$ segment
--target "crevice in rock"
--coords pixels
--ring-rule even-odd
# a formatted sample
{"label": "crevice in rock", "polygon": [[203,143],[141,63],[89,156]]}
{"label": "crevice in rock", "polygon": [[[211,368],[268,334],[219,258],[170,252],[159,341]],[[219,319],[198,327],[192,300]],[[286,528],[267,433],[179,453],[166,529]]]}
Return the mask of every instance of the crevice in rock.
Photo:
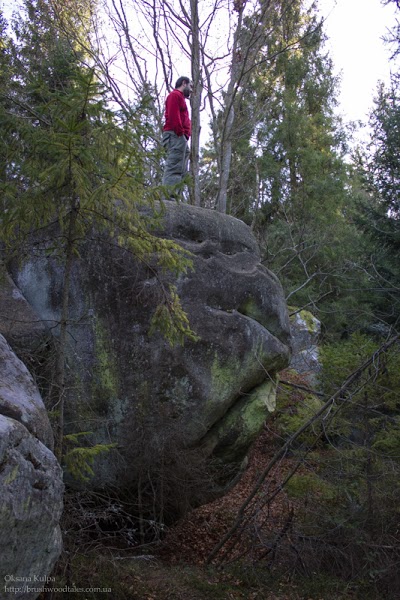
{"label": "crevice in rock", "polygon": [[28,453],[28,455],[24,458],[28,461],[31,462],[35,469],[37,470],[42,469],[42,464],[31,454],[33,453]]}
{"label": "crevice in rock", "polygon": [[46,483],[42,481],[37,481],[32,485],[32,489],[33,488],[37,490],[42,491],[48,489],[48,487]]}
{"label": "crevice in rock", "polygon": [[2,416],[10,418],[17,421],[21,423],[22,416],[22,412],[16,407],[11,407],[7,405],[4,405],[0,404],[0,413]]}

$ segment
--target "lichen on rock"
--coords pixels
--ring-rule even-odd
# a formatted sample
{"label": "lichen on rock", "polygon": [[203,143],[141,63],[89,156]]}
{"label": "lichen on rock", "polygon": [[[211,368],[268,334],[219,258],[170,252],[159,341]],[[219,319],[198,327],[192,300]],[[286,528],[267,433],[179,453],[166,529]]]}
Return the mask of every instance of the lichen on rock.
{"label": "lichen on rock", "polygon": [[[127,477],[135,478],[127,449],[145,426],[151,428],[152,435],[162,437],[168,428],[179,431],[183,448],[203,448],[211,462],[216,456],[236,474],[245,455],[268,415],[271,407],[276,373],[288,365],[290,354],[290,327],[285,300],[278,278],[261,264],[258,246],[250,229],[242,221],[216,212],[182,204],[166,202],[163,222],[157,235],[174,241],[191,253],[193,269],[177,276],[135,259],[131,253],[100,235],[83,243],[74,267],[70,311],[68,364],[70,371],[79,382],[79,399],[72,388],[66,403],[66,432],[93,431],[93,443],[103,444],[116,443],[117,449],[100,458],[97,467],[98,477],[91,480],[94,487],[109,484],[123,486]],[[184,345],[171,347],[160,332],[149,336],[151,317],[160,299],[160,285],[175,286],[192,329],[198,336],[198,341],[186,340]],[[51,307],[57,319],[62,278],[59,265],[48,256],[37,262],[32,260],[14,273],[16,282],[37,313],[45,312],[50,302],[35,292],[37,270],[45,271],[52,297]]]}

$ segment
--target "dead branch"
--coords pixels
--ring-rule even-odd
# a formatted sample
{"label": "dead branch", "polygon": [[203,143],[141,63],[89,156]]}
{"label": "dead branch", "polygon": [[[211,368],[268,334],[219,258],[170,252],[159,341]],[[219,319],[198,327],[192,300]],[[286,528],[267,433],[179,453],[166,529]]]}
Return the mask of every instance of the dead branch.
{"label": "dead branch", "polygon": [[289,450],[297,439],[325,413],[326,413],[333,404],[343,396],[344,392],[346,392],[370,366],[375,364],[380,355],[384,353],[398,341],[400,336],[396,335],[385,343],[366,361],[348,377],[342,385],[309,420],[300,427],[276,453],[266,467],[259,476],[251,492],[243,503],[239,509],[235,522],[210,553],[206,560],[207,565],[211,564],[217,554],[232,537],[237,531],[244,521],[246,510],[260,489],[269,473],[278,462]]}

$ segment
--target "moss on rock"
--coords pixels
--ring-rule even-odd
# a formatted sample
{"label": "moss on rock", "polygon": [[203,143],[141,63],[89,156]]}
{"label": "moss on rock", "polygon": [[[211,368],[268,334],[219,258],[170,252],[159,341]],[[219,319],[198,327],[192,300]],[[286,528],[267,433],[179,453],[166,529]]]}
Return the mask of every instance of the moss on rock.
{"label": "moss on rock", "polygon": [[112,407],[118,397],[119,381],[117,361],[108,339],[106,327],[102,323],[100,318],[96,317],[94,321],[94,354],[96,362],[94,369],[94,374],[92,396],[98,411],[105,412]]}
{"label": "moss on rock", "polygon": [[270,413],[275,410],[276,402],[276,389],[277,383],[275,379],[268,379],[247,394],[243,394],[220,421],[212,429],[206,436],[204,441],[207,448],[213,451],[214,455],[226,462],[237,462],[243,459],[251,442],[255,440]]}

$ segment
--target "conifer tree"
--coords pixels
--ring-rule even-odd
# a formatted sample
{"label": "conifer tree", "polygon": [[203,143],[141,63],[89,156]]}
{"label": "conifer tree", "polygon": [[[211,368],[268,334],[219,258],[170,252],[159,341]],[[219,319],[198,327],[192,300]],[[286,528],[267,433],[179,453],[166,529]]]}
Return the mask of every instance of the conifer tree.
{"label": "conifer tree", "polygon": [[[60,31],[52,3],[44,0],[26,0],[26,18],[18,21],[12,61],[15,75],[7,91],[2,97],[2,119],[7,115],[8,140],[12,142],[13,156],[8,158],[13,170],[1,184],[5,209],[1,225],[3,235],[10,249],[18,247],[25,236],[39,230],[51,236],[57,223],[58,233],[52,240],[53,253],[61,259],[64,268],[62,308],[60,318],[54,386],[60,416],[57,439],[59,459],[62,454],[66,351],[70,289],[72,265],[79,251],[80,242],[92,227],[118,237],[118,241],[141,259],[157,254],[160,266],[176,273],[184,271],[190,266],[189,256],[176,243],[156,237],[148,231],[148,222],[141,217],[140,208],[145,205],[153,206],[158,197],[156,188],[147,187],[145,157],[142,150],[143,131],[139,116],[133,110],[128,121],[108,108],[106,90],[100,86],[95,69],[87,65],[85,58],[75,47],[65,30]],[[164,301],[153,317],[153,328],[160,326],[171,343],[183,343],[185,336],[194,337],[175,291],[164,289]],[[8,102],[12,108],[7,112],[4,108]],[[73,2],[67,8],[74,11]]]}
{"label": "conifer tree", "polygon": [[[400,175],[400,71],[395,69],[388,85],[379,84],[370,117],[371,140],[366,148],[357,150],[355,158],[356,168],[355,189],[359,199],[356,221],[364,235],[369,256],[369,269],[374,286],[374,291],[371,301],[376,318],[393,327],[398,328],[400,316],[400,298],[399,294],[400,272],[398,257],[400,249],[400,201],[399,197]],[[398,25],[391,31],[387,40],[395,48],[393,56],[397,57],[400,46],[400,31]],[[400,11],[399,2],[394,2]]]}
{"label": "conifer tree", "polygon": [[[331,61],[324,49],[325,36],[314,6],[307,8],[304,2],[298,0],[290,3],[276,2],[269,8],[269,36],[259,53],[256,68],[247,82],[244,92],[236,98],[233,132],[232,165],[228,188],[229,212],[252,226],[259,238],[264,254],[265,263],[278,275],[285,288],[290,306],[317,308],[322,300],[330,320],[338,325],[350,318],[349,313],[357,308],[358,299],[348,294],[346,289],[362,287],[365,275],[353,265],[362,262],[361,246],[356,241],[360,235],[349,218],[352,202],[349,192],[348,167],[344,159],[346,141],[341,122],[335,115],[337,80],[333,75]],[[210,170],[205,171],[204,184],[213,190],[213,156],[206,151],[205,161]]]}

